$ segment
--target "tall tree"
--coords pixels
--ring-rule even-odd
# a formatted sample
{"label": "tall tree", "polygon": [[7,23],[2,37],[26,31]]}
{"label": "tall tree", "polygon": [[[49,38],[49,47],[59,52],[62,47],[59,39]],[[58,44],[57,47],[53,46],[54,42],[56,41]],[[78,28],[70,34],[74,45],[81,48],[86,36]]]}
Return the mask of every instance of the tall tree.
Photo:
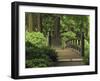
{"label": "tall tree", "polygon": [[28,16],[28,30],[30,33],[33,29],[33,22],[32,13],[29,13]]}

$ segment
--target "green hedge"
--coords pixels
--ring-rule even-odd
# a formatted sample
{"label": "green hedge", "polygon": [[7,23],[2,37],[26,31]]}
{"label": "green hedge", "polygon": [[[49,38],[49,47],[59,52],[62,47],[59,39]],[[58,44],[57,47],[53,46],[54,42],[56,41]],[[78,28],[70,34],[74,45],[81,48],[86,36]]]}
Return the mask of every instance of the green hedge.
{"label": "green hedge", "polygon": [[26,32],[25,35],[25,41],[28,42],[37,47],[41,47],[40,48],[44,46],[47,46],[47,41],[43,34],[39,32]]}
{"label": "green hedge", "polygon": [[31,47],[30,48],[26,48],[26,67],[40,67],[41,66],[42,67],[53,66],[54,62],[58,61],[57,60],[57,53],[55,52],[56,51],[48,47],[40,48],[33,47],[35,48]]}
{"label": "green hedge", "polygon": [[35,59],[27,60],[26,61],[26,68],[39,67],[44,67],[51,66],[52,65],[52,61],[48,58],[33,58]]}
{"label": "green hedge", "polygon": [[42,33],[38,32],[26,32],[26,40],[25,44],[26,48],[26,68],[39,67],[44,67],[53,66],[53,65],[57,60],[57,53],[55,52],[56,51],[50,48],[46,45],[47,43],[46,39],[43,35]]}

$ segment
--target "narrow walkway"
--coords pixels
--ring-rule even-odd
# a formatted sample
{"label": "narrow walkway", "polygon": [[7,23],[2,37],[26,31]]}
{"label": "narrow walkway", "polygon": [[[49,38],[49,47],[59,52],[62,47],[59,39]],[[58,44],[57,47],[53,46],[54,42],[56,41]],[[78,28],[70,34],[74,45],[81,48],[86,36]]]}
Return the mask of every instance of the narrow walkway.
{"label": "narrow walkway", "polygon": [[70,66],[83,65],[82,58],[80,52],[72,48],[67,48],[63,49],[59,48],[56,48],[56,51],[58,55],[58,63],[57,61],[56,66]]}

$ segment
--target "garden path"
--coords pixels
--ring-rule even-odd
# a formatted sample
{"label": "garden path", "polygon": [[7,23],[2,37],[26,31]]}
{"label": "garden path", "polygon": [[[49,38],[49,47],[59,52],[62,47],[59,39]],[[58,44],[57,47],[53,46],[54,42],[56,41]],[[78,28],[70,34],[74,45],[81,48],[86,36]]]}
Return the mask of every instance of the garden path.
{"label": "garden path", "polygon": [[81,55],[80,52],[72,48],[67,48],[63,49],[59,48],[56,48],[56,50],[58,58],[58,63],[55,64],[58,66],[70,66],[79,65],[83,65],[82,59],[83,60]]}

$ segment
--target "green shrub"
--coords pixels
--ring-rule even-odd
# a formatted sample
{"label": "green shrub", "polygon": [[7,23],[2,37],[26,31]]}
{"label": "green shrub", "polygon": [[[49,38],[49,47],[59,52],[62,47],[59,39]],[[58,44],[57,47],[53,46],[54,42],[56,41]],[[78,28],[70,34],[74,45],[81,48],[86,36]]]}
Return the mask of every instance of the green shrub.
{"label": "green shrub", "polygon": [[35,66],[35,64],[31,61],[33,60],[26,60],[26,68],[31,68]]}
{"label": "green shrub", "polygon": [[83,60],[84,64],[87,64],[88,66],[89,62],[89,55],[90,51],[89,47],[90,47],[89,43],[86,39],[85,42],[85,44],[84,49],[85,47],[84,51],[84,55]]}
{"label": "green shrub", "polygon": [[[27,59],[26,63],[26,67],[31,67],[29,68],[34,67],[40,67],[38,66],[43,67],[41,66],[45,67],[49,66],[53,66],[54,62],[58,61],[57,60],[57,53],[55,52],[56,51],[48,47],[39,48],[35,47],[29,47],[31,48],[26,48],[26,61]],[[37,62],[36,63],[36,61],[37,61]],[[29,64],[28,65],[28,63],[29,63]]]}
{"label": "green shrub", "polygon": [[47,45],[47,41],[43,34],[39,32],[26,32],[25,36],[25,40],[27,43],[25,44],[29,46],[31,44],[34,46],[39,47],[39,48]]}
{"label": "green shrub", "polygon": [[57,55],[55,51],[56,50],[50,49],[52,48],[47,47],[47,41],[43,34],[39,32],[26,32],[26,41],[25,42],[26,46],[25,44],[26,48],[26,66],[27,68],[38,67],[43,67],[52,66],[55,61],[57,61]]}
{"label": "green shrub", "polygon": [[54,49],[47,47],[45,47],[41,49],[43,53],[44,52],[47,56],[48,55],[50,59],[54,62],[58,61],[57,60],[57,53]]}
{"label": "green shrub", "polygon": [[48,47],[39,48],[33,47],[29,47],[31,48],[26,48],[26,59],[41,58],[39,57],[44,58],[46,56],[47,56],[53,61],[57,61],[57,53],[55,52],[56,51]]}
{"label": "green shrub", "polygon": [[27,41],[26,40],[25,45],[27,48],[33,47],[33,44],[31,42]]}
{"label": "green shrub", "polygon": [[35,59],[27,60],[26,61],[26,68],[39,67],[46,67],[51,65],[52,63],[52,61],[48,58],[33,58]]}

